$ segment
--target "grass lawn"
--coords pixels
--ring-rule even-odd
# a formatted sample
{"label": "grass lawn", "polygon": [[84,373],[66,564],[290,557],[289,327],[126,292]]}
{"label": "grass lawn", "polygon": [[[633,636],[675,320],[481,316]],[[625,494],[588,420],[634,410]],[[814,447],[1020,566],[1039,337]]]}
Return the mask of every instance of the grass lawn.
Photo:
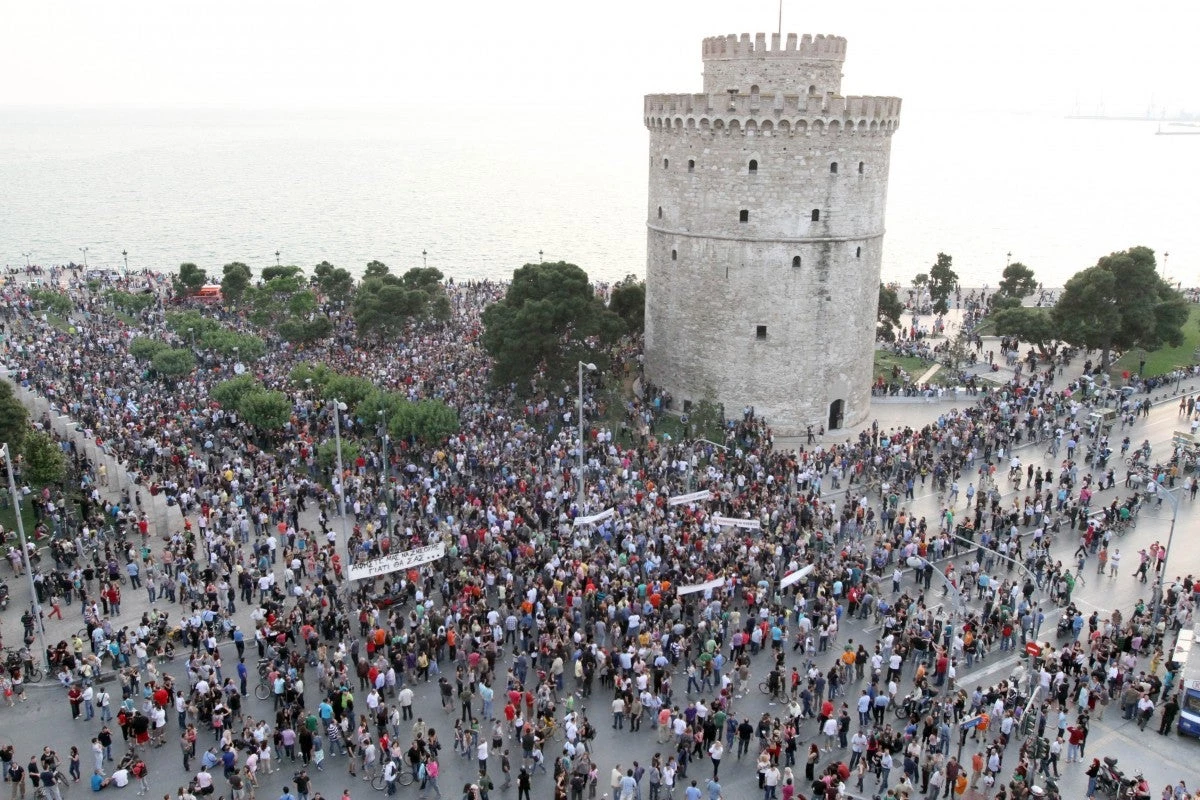
{"label": "grass lawn", "polygon": [[1183,328],[1184,341],[1179,348],[1165,348],[1152,352],[1138,349],[1127,352],[1111,366],[1110,373],[1114,378],[1119,379],[1124,371],[1137,373],[1140,360],[1145,359],[1146,363],[1143,374],[1149,377],[1167,373],[1179,366],[1187,366],[1197,362],[1193,354],[1200,345],[1200,305],[1191,305],[1189,317]]}
{"label": "grass lawn", "polygon": [[[3,526],[6,536],[3,543],[7,548],[7,544],[18,542],[15,513],[10,503],[7,507],[0,508],[0,522]],[[34,531],[36,524],[31,504],[23,502],[22,519],[26,536],[29,541],[34,538]],[[4,491],[7,495],[8,490],[5,486]]]}
{"label": "grass lawn", "polygon": [[[881,376],[886,381],[891,381],[893,368],[897,366],[907,372],[909,380],[915,381],[919,378],[932,366],[934,362],[911,356],[902,356],[883,350],[875,350],[873,377],[877,381]],[[937,375],[934,376],[936,382]]]}

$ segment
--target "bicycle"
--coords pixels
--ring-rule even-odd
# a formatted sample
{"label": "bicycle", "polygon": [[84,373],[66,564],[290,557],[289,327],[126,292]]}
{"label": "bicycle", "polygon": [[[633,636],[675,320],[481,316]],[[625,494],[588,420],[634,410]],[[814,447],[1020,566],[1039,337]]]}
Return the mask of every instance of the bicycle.
{"label": "bicycle", "polygon": [[786,690],[782,685],[777,686],[773,693],[768,681],[761,681],[758,685],[760,692],[783,704],[788,702]]}
{"label": "bicycle", "polygon": [[[415,780],[411,770],[400,763],[396,762],[398,768],[396,775],[396,782],[401,785],[405,786],[409,785]],[[386,787],[386,781],[381,769],[372,779],[371,784],[372,788],[378,791],[383,791]]]}
{"label": "bicycle", "polygon": [[255,697],[259,700],[265,700],[269,698],[272,692],[272,688],[267,681],[266,677],[264,675],[255,687],[253,691]]}

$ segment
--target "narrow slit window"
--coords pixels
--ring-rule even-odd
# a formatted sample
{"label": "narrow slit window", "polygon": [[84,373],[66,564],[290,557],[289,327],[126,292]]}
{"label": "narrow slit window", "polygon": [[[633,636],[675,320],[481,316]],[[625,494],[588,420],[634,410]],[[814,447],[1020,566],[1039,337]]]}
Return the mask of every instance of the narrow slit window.
{"label": "narrow slit window", "polygon": [[750,159],[748,166],[748,170],[749,174],[753,175],[757,173],[758,169],[758,162],[754,159]]}
{"label": "narrow slit window", "polygon": [[865,162],[861,161],[858,164],[858,173],[860,174],[864,174]]}
{"label": "narrow slit window", "polygon": [[792,262],[792,268],[801,268],[801,257],[798,255],[793,257]]}
{"label": "narrow slit window", "polygon": [[861,258],[861,254],[862,250],[861,246],[857,246],[859,247],[856,247],[856,258]]}
{"label": "narrow slit window", "polygon": [[830,174],[838,174],[838,162],[831,162],[830,167]]}
{"label": "narrow slit window", "polygon": [[671,257],[672,261],[676,261],[677,259],[677,251],[676,249],[672,249],[671,253]]}
{"label": "narrow slit window", "polygon": [[748,209],[743,209],[739,211],[739,222],[743,223],[747,223],[749,220],[750,213]]}
{"label": "narrow slit window", "polygon": [[756,339],[762,340],[767,338],[767,325],[757,325],[756,328]]}
{"label": "narrow slit window", "polygon": [[820,221],[820,209],[813,209],[811,212],[811,221]]}
{"label": "narrow slit window", "polygon": [[665,158],[663,160],[663,168],[666,169],[669,167],[669,159]]}
{"label": "narrow slit window", "polygon": [[695,159],[689,159],[687,166],[689,173],[693,173],[695,169]]}
{"label": "narrow slit window", "polygon": [[657,215],[658,219],[662,219],[663,217],[663,211],[661,205],[657,210]]}

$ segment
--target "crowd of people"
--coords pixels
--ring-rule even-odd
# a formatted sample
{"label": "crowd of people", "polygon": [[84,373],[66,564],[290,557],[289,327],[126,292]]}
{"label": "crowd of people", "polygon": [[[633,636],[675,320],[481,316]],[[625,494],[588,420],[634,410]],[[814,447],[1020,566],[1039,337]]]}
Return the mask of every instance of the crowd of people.
{"label": "crowd of people", "polygon": [[[363,346],[349,316],[329,306],[335,329],[328,341],[300,349],[275,341],[234,310],[207,309],[224,326],[269,337],[268,355],[245,367],[292,401],[291,419],[268,447],[247,421],[209,399],[215,383],[235,375],[237,364],[200,352],[197,372],[169,388],[128,350],[135,337],[149,335],[188,348],[188,337],[166,327],[170,287],[163,275],[136,276],[161,301],[132,321],[116,314],[77,269],[52,269],[44,279],[70,297],[78,329],[66,333],[38,314],[21,281],[3,289],[8,360],[14,379],[47,398],[122,461],[135,480],[114,496],[115,476],[85,462],[73,543],[42,576],[51,604],[78,605],[87,632],[51,646],[74,714],[89,717],[97,700],[89,679],[105,668],[119,671],[121,698],[110,698],[123,736],[135,748],[163,742],[173,712],[186,771],[201,764],[187,793],[209,794],[218,768],[238,800],[286,758],[318,771],[344,756],[349,774],[383,779],[392,794],[402,771],[434,795],[447,757],[476,761],[465,794],[485,800],[498,779],[527,799],[539,771],[551,777],[556,797],[594,797],[601,780],[592,745],[601,727],[583,708],[600,704],[615,730],[652,729],[657,751],[644,762],[614,766],[608,786],[615,800],[681,791],[719,797],[721,759],[753,759],[765,800],[858,791],[943,798],[963,784],[1005,800],[1025,800],[1038,774],[1057,773],[1057,752],[1040,760],[1009,743],[1031,696],[1051,749],[1068,743],[1108,701],[1161,700],[1165,624],[1149,625],[1144,607],[1125,619],[1071,614],[1071,641],[1033,668],[984,690],[962,687],[955,676],[975,663],[1038,638],[1051,602],[1070,608],[1072,587],[1093,555],[1113,566],[1111,520],[1092,505],[1102,479],[1074,457],[1075,443],[1089,438],[1086,391],[1078,382],[1057,386],[1054,365],[981,392],[926,426],[880,429],[793,450],[777,449],[769,423],[748,409],[725,422],[723,442],[666,441],[653,436],[653,422],[671,403],[649,386],[618,413],[605,414],[599,381],[588,390],[584,507],[578,507],[573,385],[523,398],[513,387],[494,387],[480,338],[482,310],[505,291],[499,283],[446,284],[454,316],[443,328],[416,325],[394,349]],[[426,449],[408,442],[386,450],[373,422],[336,408],[291,370],[314,362],[418,399],[437,397],[457,410],[461,431]],[[345,568],[388,552],[441,543],[444,559],[351,586]],[[960,720],[987,713],[987,745],[968,766],[950,755]],[[142,493],[166,493],[185,521],[152,538]],[[1190,625],[1196,584],[1189,576],[1168,583],[1165,620]],[[357,442],[359,456],[339,474],[318,460],[318,447],[332,437],[338,431]],[[1013,449],[1030,441],[1063,442],[1063,458],[1049,467],[1022,464]],[[757,675],[785,700],[774,715],[744,712]],[[135,626],[121,619],[121,592],[144,591],[152,607]],[[854,642],[842,630],[849,617],[879,623],[879,640]],[[636,346],[614,350],[609,381],[637,371]],[[927,485],[939,492],[936,519],[914,514],[914,492]],[[414,691],[434,682],[441,708],[414,714]],[[259,690],[274,718],[252,719],[244,700]],[[66,516],[62,497],[40,497],[46,520]],[[163,667],[178,651],[186,660],[185,680]],[[674,505],[670,496],[707,489],[710,498]],[[574,519],[610,507],[612,516],[581,527]],[[307,800],[310,776],[301,770],[291,785]],[[340,502],[353,520],[344,538],[336,521]],[[29,555],[16,550],[12,569],[23,569]],[[1156,548],[1146,570],[1164,568]],[[812,569],[785,589],[783,577]],[[1060,557],[1080,539],[1075,560]],[[1165,486],[1165,468],[1147,478]]]}

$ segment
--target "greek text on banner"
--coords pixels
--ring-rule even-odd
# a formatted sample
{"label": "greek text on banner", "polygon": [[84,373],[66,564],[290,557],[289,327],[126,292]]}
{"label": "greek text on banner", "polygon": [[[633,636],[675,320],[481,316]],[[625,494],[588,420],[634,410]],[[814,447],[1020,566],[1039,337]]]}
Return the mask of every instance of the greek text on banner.
{"label": "greek text on banner", "polygon": [[679,505],[688,503],[704,501],[711,498],[711,491],[707,490],[702,490],[686,494],[673,496],[669,498],[667,502],[669,506]]}
{"label": "greek text on banner", "polygon": [[723,516],[715,516],[712,518],[714,523],[720,526],[741,528],[753,530],[759,530],[761,527],[759,520],[753,519],[736,518]]}
{"label": "greek text on banner", "polygon": [[372,560],[360,565],[354,565],[349,568],[348,575],[351,580],[358,580],[366,578],[373,578],[383,575],[421,565],[440,559],[445,555],[445,544],[440,542],[436,544],[410,550],[397,552]]}

